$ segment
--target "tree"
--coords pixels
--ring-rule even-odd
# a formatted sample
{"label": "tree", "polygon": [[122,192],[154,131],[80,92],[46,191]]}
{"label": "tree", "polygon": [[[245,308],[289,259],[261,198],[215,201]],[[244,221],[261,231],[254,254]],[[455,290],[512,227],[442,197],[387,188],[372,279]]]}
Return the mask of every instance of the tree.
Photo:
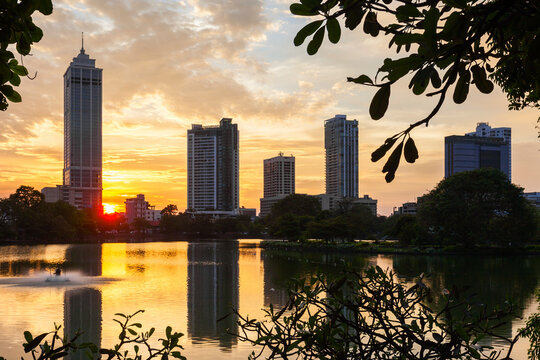
{"label": "tree", "polygon": [[150,226],[150,224],[146,219],[142,218],[135,218],[133,222],[133,226],[136,231],[140,233],[142,232],[144,233]]}
{"label": "tree", "polygon": [[317,198],[309,195],[301,194],[291,194],[276,203],[272,208],[271,217],[276,218],[285,214],[291,214],[301,216],[316,216],[321,211],[321,207],[320,203]]}
{"label": "tree", "polygon": [[[260,348],[249,358],[282,359],[479,359],[509,359],[514,345],[522,335],[522,331],[514,337],[501,336],[497,329],[518,317],[511,303],[507,302],[500,308],[490,309],[484,304],[477,304],[457,291],[444,289],[441,309],[434,309],[427,305],[431,292],[420,277],[412,287],[400,283],[394,273],[374,266],[363,273],[350,272],[337,279],[330,279],[321,275],[303,280],[297,280],[290,286],[288,302],[281,308],[270,307],[262,320],[248,318],[235,311],[239,319],[240,330],[237,336],[242,340]],[[492,336],[508,347],[498,351],[480,341],[487,336]]]}
{"label": "tree", "polygon": [[19,64],[14,54],[7,48],[11,45],[15,45],[16,52],[22,57],[30,54],[32,44],[40,41],[43,35],[42,30],[32,22],[32,15],[36,10],[45,15],[50,15],[53,9],[52,0],[3,0],[0,4],[0,110],[5,111],[8,106],[8,100],[12,102],[19,102],[22,100],[20,94],[12,88],[19,86],[21,82],[21,76],[28,76],[28,71],[23,64]]}
{"label": "tree", "polygon": [[15,193],[10,195],[9,198],[15,205],[24,208],[32,208],[37,206],[44,201],[44,195],[39,191],[34,189],[33,187],[22,185],[17,189]]}
{"label": "tree", "polygon": [[518,110],[528,106],[540,108],[540,3],[530,0],[431,0],[427,1],[395,0],[302,0],[289,6],[292,14],[319,18],[300,29],[293,41],[298,47],[310,36],[307,51],[311,56],[319,50],[327,31],[329,41],[334,44],[340,42],[341,28],[338,18],[344,17],[344,27],[355,31],[363,21],[363,31],[374,37],[381,35],[389,36],[388,45],[398,53],[405,51],[394,59],[386,58],[373,79],[367,75],[346,78],[351,82],[377,88],[369,109],[371,119],[378,120],[384,116],[388,107],[392,85],[410,75],[409,87],[415,95],[420,95],[427,91],[427,97],[438,97],[435,107],[427,116],[413,123],[406,129],[386,139],[383,145],[372,153],[371,161],[379,161],[395,145],[382,170],[388,183],[393,180],[403,154],[407,162],[414,163],[419,154],[411,135],[412,130],[421,125],[427,125],[440,109],[451,89],[454,102],[460,104],[466,100],[471,83],[482,93],[492,93],[495,81],[507,95],[510,109]]}
{"label": "tree", "polygon": [[165,208],[160,211],[162,212],[160,212],[162,216],[173,216],[177,214],[178,210],[177,206],[173,204],[168,204]]}
{"label": "tree", "polygon": [[470,246],[478,244],[488,245],[490,244],[503,246],[516,245],[530,241],[535,233],[537,224],[536,211],[533,207],[523,196],[523,189],[512,184],[504,174],[496,169],[484,168],[472,171],[457,173],[441,181],[436,188],[422,198],[417,214],[419,221],[438,241],[448,243],[459,243]]}

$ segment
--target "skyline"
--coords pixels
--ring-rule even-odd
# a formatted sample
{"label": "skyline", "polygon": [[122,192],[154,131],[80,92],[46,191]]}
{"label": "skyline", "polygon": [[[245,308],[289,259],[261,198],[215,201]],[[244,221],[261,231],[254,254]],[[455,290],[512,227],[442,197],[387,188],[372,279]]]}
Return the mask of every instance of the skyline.
{"label": "skyline", "polygon": [[[291,40],[307,19],[290,16],[286,1],[168,2],[132,1],[112,4],[91,1],[55,1],[55,11],[49,17],[37,16],[35,21],[44,31],[44,38],[24,61],[30,72],[39,71],[35,81],[24,79],[20,89],[24,102],[11,105],[5,113],[6,126],[0,137],[0,197],[7,196],[23,183],[38,189],[60,183],[63,154],[62,74],[80,46],[79,31],[85,31],[85,48],[104,72],[103,147],[103,203],[122,205],[125,199],[143,192],[159,209],[171,202],[186,209],[186,131],[192,123],[212,124],[224,117],[231,117],[240,128],[240,206],[259,208],[259,200],[263,192],[263,160],[282,152],[296,156],[296,193],[324,194],[324,120],[338,113],[359,120],[359,195],[367,194],[379,200],[380,214],[389,214],[393,207],[416,198],[434,187],[444,176],[444,136],[464,134],[473,130],[478,122],[489,122],[492,127],[511,127],[513,132],[513,182],[529,191],[539,191],[539,171],[530,165],[540,163],[539,144],[535,127],[538,115],[532,110],[513,112],[506,111],[506,99],[498,88],[492,95],[481,95],[474,88],[467,103],[458,106],[448,101],[430,126],[413,131],[421,156],[414,165],[402,164],[392,184],[386,184],[381,170],[383,162],[371,163],[370,154],[388,137],[429,112],[434,103],[400,88],[392,95],[387,117],[377,122],[370,120],[367,111],[373,93],[371,89],[346,83],[344,78],[362,73],[373,75],[385,56],[392,55],[380,39],[373,40],[360,33],[345,31],[340,45],[324,44],[317,55],[309,58],[304,47],[295,48]],[[365,49],[358,55],[359,44]]]}

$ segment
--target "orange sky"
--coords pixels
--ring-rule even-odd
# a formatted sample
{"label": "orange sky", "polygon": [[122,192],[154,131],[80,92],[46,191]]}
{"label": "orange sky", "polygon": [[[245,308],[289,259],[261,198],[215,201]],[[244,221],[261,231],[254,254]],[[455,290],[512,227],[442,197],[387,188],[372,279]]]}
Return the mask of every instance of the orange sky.
{"label": "orange sky", "polygon": [[296,155],[296,188],[299,193],[319,194],[324,192],[323,121],[338,113],[359,121],[360,194],[367,194],[379,200],[379,214],[389,214],[393,207],[416,198],[434,187],[444,174],[444,136],[473,131],[477,122],[485,121],[494,126],[512,126],[513,182],[530,191],[540,191],[540,145],[535,127],[538,111],[509,112],[503,93],[497,88],[491,95],[482,95],[472,88],[467,103],[458,106],[448,101],[428,128],[420,128],[412,132],[421,154],[416,164],[402,164],[392,184],[386,184],[380,171],[383,163],[370,163],[370,153],[388,137],[428,114],[436,100],[410,94],[405,84],[392,90],[389,112],[382,120],[372,121],[367,113],[373,89],[346,83],[346,77],[365,73],[373,76],[385,57],[392,56],[382,38],[367,37],[362,31],[344,31],[341,42],[333,46],[326,40],[317,56],[307,56],[304,46],[297,48],[292,45],[292,38],[307,20],[289,15],[287,0],[191,0],[177,1],[135,0],[112,1],[94,0],[54,0],[55,10],[51,16],[34,18],[46,35],[24,61],[31,73],[38,71],[36,80],[24,80],[20,89],[22,104],[12,104],[1,116],[3,128],[0,134],[0,197],[7,196],[22,184],[40,188],[61,183],[63,160],[63,73],[80,48],[80,32],[85,31],[85,50],[103,70],[104,84],[103,122],[103,201],[123,210],[123,200],[142,192],[157,209],[174,202],[181,210],[186,208],[186,132],[192,123],[215,124],[223,117],[232,117],[240,129],[240,206],[258,207],[262,191],[262,160],[282,152]]}

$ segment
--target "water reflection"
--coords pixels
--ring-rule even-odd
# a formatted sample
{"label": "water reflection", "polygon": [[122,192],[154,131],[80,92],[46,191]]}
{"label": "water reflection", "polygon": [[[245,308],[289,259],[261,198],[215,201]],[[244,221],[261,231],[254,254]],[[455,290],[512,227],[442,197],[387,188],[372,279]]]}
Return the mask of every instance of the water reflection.
{"label": "water reflection", "polygon": [[102,276],[102,244],[82,244],[80,245],[71,245],[67,247],[65,254],[65,262],[62,266],[67,270],[73,270],[81,272],[85,276]]}
{"label": "water reflection", "polygon": [[237,317],[232,314],[218,322],[218,320],[231,312],[231,307],[238,309],[239,301],[239,268],[238,264],[239,254],[238,242],[227,242],[225,243],[189,243],[188,248],[188,270],[187,293],[188,305],[187,323],[188,333],[193,343],[200,343],[210,340],[218,340],[220,348],[229,349],[238,342],[236,337],[226,332],[237,332]]}
{"label": "water reflection", "polygon": [[[102,303],[102,295],[100,291],[92,288],[78,288],[80,289],[67,290],[64,295],[64,335],[69,339],[73,339],[78,332],[80,335],[77,340],[80,343],[91,342],[99,346],[101,345]],[[66,357],[67,360],[87,360],[84,351],[79,351]]]}

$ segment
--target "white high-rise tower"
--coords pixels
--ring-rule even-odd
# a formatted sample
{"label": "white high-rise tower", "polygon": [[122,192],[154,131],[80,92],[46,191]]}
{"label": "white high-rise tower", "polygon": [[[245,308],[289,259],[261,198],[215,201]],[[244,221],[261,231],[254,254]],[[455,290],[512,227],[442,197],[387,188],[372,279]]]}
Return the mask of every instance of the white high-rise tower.
{"label": "white high-rise tower", "polygon": [[102,210],[102,69],[96,68],[94,59],[90,58],[85,52],[83,43],[79,54],[70,64],[64,75],[64,158],[63,185],[69,187],[74,193],[74,205],[79,208],[93,208],[97,210]]}

